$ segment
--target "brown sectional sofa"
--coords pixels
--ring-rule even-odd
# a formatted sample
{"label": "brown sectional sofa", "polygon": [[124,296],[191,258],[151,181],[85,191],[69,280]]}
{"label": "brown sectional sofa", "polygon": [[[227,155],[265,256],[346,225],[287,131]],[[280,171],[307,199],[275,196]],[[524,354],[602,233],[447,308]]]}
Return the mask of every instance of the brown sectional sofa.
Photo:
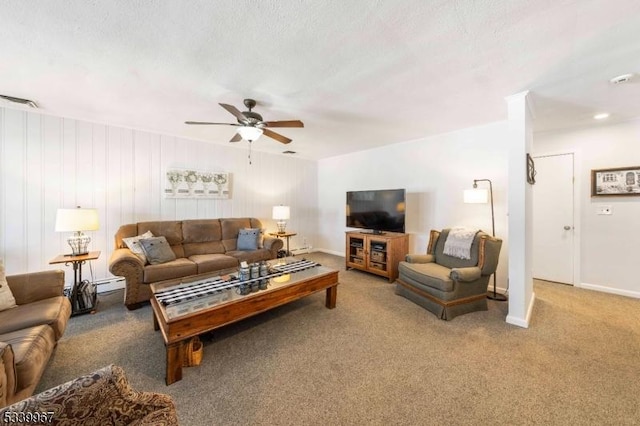
{"label": "brown sectional sofa", "polygon": [[0,312],[0,408],[32,395],[57,344],[64,332],[71,314],[71,305],[68,298],[63,295],[64,283],[64,270],[48,271],[7,276],[7,282],[18,305]]}
{"label": "brown sectional sofa", "polygon": [[[254,250],[238,250],[237,239],[241,228],[263,229],[261,222],[255,218],[223,218],[221,219],[198,219],[192,220],[142,222],[120,226],[115,236],[115,249],[109,261],[109,269],[112,274],[124,277],[126,282],[124,304],[130,309],[136,309],[149,300],[151,293],[149,285],[153,283],[177,280],[237,267],[241,261],[254,262],[276,258],[279,250],[283,248],[283,240],[264,236],[261,248]],[[150,230],[154,236],[165,236],[176,257],[175,260],[159,264],[144,264],[142,260],[128,249],[122,238],[139,236]]]}

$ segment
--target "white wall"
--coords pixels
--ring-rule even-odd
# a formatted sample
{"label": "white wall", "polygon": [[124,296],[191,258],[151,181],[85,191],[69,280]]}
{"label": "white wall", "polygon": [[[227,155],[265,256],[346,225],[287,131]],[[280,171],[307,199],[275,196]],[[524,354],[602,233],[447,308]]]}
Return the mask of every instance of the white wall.
{"label": "white wall", "polygon": [[533,246],[533,197],[532,186],[526,181],[527,169],[526,154],[531,152],[532,140],[532,117],[528,99],[528,91],[506,97],[508,108],[509,171],[508,209],[509,237],[510,245],[508,253],[509,263],[509,282],[512,289],[508,302],[509,306],[509,313],[506,322],[523,327],[528,327],[531,319],[535,297],[533,291],[532,260]]}
{"label": "white wall", "polygon": [[[610,168],[632,166],[640,166],[640,119],[614,125],[602,125],[590,128],[559,132],[539,133],[534,134],[534,153],[539,154],[570,152],[576,152],[576,175],[580,183],[579,196],[581,219],[580,275],[583,287],[640,298],[640,276],[634,272],[639,259],[640,233],[640,197],[591,197],[590,189],[591,181],[590,174],[592,169]],[[597,215],[595,210],[602,205],[611,205],[614,213],[610,216]]]}
{"label": "white wall", "polygon": [[[101,224],[100,230],[88,234],[93,238],[89,249],[103,251],[100,259],[92,263],[97,280],[109,276],[107,265],[114,245],[113,236],[120,225],[139,221],[251,216],[259,218],[269,230],[276,230],[270,214],[273,205],[284,204],[292,206],[288,229],[297,231],[299,236],[291,239],[291,248],[301,245],[302,236],[314,245],[317,238],[317,168],[315,162],[288,156],[253,152],[253,165],[248,164],[246,143],[231,146],[217,145],[140,131],[11,109],[0,107],[0,253],[10,274],[65,267],[47,263],[58,254],[70,252],[65,240],[67,236],[53,231],[57,208],[92,207],[98,208]],[[165,199],[162,194],[163,173],[169,167],[231,172],[231,196],[230,200],[188,200]],[[72,271],[67,267],[67,282],[72,282]]]}
{"label": "white wall", "polygon": [[507,275],[507,186],[508,154],[506,132],[507,122],[498,122],[479,127],[471,128],[433,137],[321,160],[318,165],[319,209],[319,229],[320,237],[317,247],[332,253],[344,256],[345,244],[345,214],[346,192],[352,190],[406,188],[407,194],[406,232],[410,234],[410,252],[425,252],[429,231],[457,225],[475,226],[491,233],[491,214],[489,204],[463,204],[463,189],[471,189],[474,179],[492,179],[495,201],[496,235],[505,240],[501,253],[498,275],[498,287],[506,289]]}

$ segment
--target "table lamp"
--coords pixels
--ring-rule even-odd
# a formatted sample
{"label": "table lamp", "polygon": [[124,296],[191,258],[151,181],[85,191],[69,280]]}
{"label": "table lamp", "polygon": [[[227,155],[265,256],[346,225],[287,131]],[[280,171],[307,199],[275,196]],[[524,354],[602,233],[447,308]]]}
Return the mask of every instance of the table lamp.
{"label": "table lamp", "polygon": [[88,253],[87,246],[92,239],[81,231],[93,231],[99,229],[99,222],[97,209],[85,208],[78,207],[74,209],[57,209],[55,232],[71,232],[75,233],[67,238],[67,242],[72,250],[71,256],[83,255]]}
{"label": "table lamp", "polygon": [[279,205],[281,206],[274,206],[272,212],[272,218],[278,222],[276,222],[279,234],[285,234],[286,222],[290,217],[290,210],[289,206]]}

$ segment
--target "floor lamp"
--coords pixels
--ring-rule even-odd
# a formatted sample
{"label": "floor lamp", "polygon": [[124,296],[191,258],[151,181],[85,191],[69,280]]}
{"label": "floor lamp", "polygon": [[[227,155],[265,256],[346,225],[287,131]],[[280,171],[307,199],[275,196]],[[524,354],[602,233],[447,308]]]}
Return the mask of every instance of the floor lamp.
{"label": "floor lamp", "polygon": [[[474,179],[473,189],[464,191],[464,203],[486,203],[490,201],[491,207],[492,231],[492,236],[495,236],[495,221],[494,208],[492,184],[491,180],[487,179]],[[496,272],[493,275],[493,291],[487,293],[487,298],[498,301],[507,301],[507,295],[496,293]],[[478,182],[489,182],[489,192],[485,189],[478,189]]]}

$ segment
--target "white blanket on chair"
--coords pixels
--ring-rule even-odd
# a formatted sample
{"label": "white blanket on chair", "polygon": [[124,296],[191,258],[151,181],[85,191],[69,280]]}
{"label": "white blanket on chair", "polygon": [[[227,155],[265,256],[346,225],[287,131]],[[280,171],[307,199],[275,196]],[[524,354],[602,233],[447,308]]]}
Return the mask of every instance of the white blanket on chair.
{"label": "white blanket on chair", "polygon": [[479,230],[461,227],[451,228],[445,243],[443,253],[458,258],[467,260],[471,258],[471,246],[475,236]]}

